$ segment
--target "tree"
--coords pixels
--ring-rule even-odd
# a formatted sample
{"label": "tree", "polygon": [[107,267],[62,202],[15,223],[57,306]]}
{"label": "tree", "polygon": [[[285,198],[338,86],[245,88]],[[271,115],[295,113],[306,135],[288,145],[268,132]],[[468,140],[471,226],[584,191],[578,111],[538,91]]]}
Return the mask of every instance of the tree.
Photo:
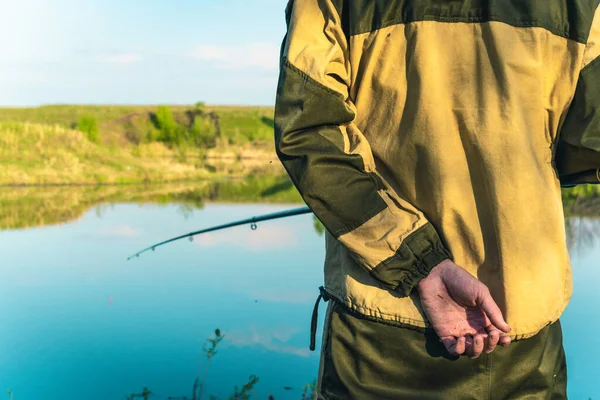
{"label": "tree", "polygon": [[94,143],[100,143],[99,129],[97,120],[95,116],[83,115],[80,119],[77,125],[77,129],[82,132],[86,134],[87,138]]}

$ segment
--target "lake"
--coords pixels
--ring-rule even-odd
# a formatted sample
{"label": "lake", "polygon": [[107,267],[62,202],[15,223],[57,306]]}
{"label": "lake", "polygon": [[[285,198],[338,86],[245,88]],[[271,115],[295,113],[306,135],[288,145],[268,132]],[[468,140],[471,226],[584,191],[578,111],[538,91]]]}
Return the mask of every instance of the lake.
{"label": "lake", "polygon": [[[152,392],[150,399],[190,398],[196,375],[203,376],[206,359],[203,349],[207,338],[214,338],[216,328],[223,335],[205,373],[205,397],[228,398],[254,375],[259,378],[252,389],[258,399],[302,399],[303,387],[316,380],[319,354],[308,350],[311,313],[322,281],[322,270],[325,251],[322,227],[311,213],[259,223],[256,230],[241,226],[197,236],[194,241],[180,240],[128,261],[127,257],[147,246],[184,233],[258,215],[300,207],[299,198],[289,182],[279,179],[231,184],[188,185],[106,188],[0,188],[0,399],[10,399],[9,389],[15,400],[62,399],[108,400],[126,398],[147,388]],[[568,219],[575,287],[572,300],[561,319],[568,365],[570,399],[600,398],[599,364],[600,346],[599,290],[600,218],[588,216]],[[319,349],[326,304],[321,302],[316,340]],[[253,198],[249,193],[261,193],[261,198]]]}

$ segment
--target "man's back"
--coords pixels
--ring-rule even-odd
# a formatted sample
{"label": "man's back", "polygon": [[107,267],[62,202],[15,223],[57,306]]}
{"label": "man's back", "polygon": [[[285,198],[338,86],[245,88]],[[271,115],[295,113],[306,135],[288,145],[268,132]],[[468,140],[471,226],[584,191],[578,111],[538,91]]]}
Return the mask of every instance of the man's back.
{"label": "man's back", "polygon": [[484,1],[296,0],[287,5],[288,33],[282,49],[282,62],[276,110],[276,145],[279,156],[305,201],[326,227],[325,290],[354,311],[374,318],[416,327],[430,327],[414,287],[439,262],[449,257],[488,286],[511,328],[512,339],[528,338],[559,318],[572,294],[571,269],[566,243],[560,181],[554,161],[558,139],[593,152],[600,151],[600,123],[593,111],[600,103],[593,85],[600,87],[599,63],[600,18],[597,1]]}

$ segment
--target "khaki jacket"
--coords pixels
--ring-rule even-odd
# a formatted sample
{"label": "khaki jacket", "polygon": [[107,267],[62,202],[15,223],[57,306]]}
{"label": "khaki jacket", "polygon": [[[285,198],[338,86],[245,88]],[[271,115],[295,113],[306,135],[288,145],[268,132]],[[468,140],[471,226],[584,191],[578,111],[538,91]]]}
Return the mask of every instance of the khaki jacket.
{"label": "khaki jacket", "polygon": [[290,0],[286,12],[288,31],[282,45],[275,115],[275,146],[279,158],[307,205],[326,228],[325,288],[328,293],[363,315],[401,325],[430,328],[414,286],[440,261],[450,258],[488,286],[511,329],[512,339],[528,338],[559,318],[572,296],[571,266],[567,246],[560,186],[600,182],[600,0],[522,0],[437,1],[433,0]]}

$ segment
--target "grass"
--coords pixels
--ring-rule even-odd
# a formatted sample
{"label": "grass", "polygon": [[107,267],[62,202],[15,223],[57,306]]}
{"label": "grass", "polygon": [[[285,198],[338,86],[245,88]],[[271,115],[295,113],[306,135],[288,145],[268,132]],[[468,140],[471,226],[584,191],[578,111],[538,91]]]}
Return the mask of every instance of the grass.
{"label": "grass", "polygon": [[[137,114],[155,113],[159,105],[140,106],[130,105],[47,105],[47,106],[23,108],[0,108],[0,121],[7,122],[26,122],[38,124],[56,125],[70,129],[76,128],[82,118],[92,118],[98,122],[101,135],[110,135],[107,131],[114,127],[114,121],[124,121],[125,117]],[[270,145],[273,139],[273,123],[274,107],[239,107],[201,106],[202,110],[207,113],[215,113],[218,117],[219,131],[226,145],[244,145],[250,143],[260,146]],[[195,106],[173,105],[168,107],[175,113],[181,113],[195,109]],[[123,142],[115,138],[116,142],[122,146]]]}
{"label": "grass", "polygon": [[[261,169],[268,163],[280,164],[275,154],[273,143],[273,107],[217,107],[201,105],[194,106],[56,105],[28,108],[0,108],[0,185],[96,184],[146,182],[163,182],[206,178],[214,176],[243,176]],[[224,158],[235,161],[223,166],[205,160],[219,160]],[[254,159],[254,166],[248,167],[249,162],[239,163],[240,158]]]}
{"label": "grass", "polygon": [[273,141],[273,116],[274,112],[273,108],[269,107],[207,107],[207,111],[215,111],[219,117],[222,138],[229,140],[229,144],[241,144],[252,143],[264,145],[269,144]]}
{"label": "grass", "polygon": [[156,143],[147,145],[141,150],[147,157],[136,157],[128,150],[116,148],[106,148],[89,141],[83,133],[56,125],[52,126],[27,123],[12,123],[0,122],[0,185],[63,184],[84,184],[146,182],[162,182],[179,180],[209,178],[212,174],[208,170],[193,163],[180,163],[175,158],[175,153]]}

